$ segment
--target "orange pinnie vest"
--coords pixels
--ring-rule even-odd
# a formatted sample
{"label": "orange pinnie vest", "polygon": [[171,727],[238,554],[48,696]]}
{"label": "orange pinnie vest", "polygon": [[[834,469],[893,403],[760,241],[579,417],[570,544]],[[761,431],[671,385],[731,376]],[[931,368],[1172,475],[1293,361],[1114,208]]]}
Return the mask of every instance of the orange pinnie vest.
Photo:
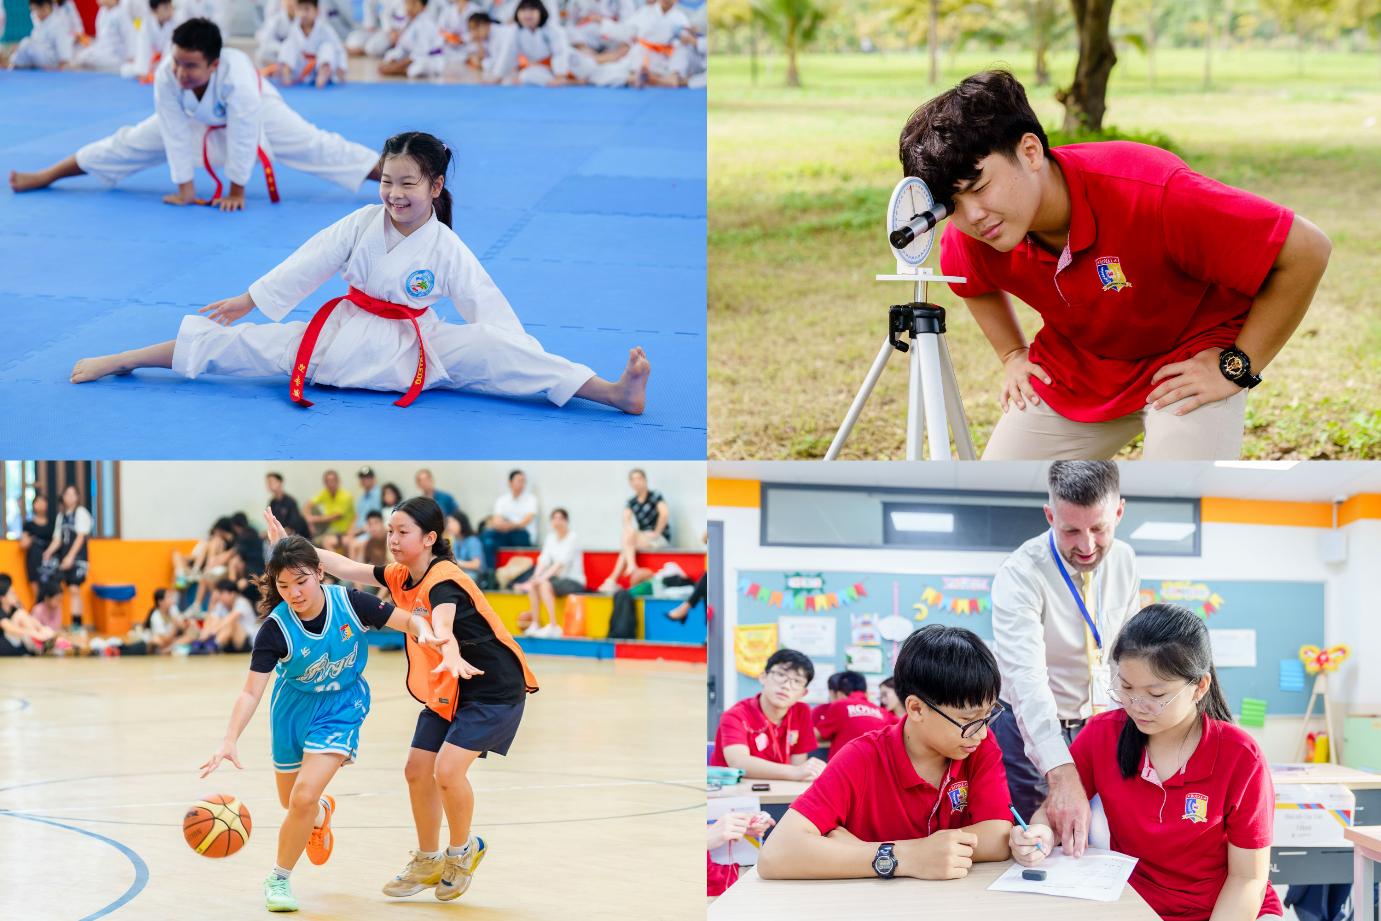
{"label": "orange pinnie vest", "polygon": [[[396,606],[406,612],[420,615],[430,620],[431,608],[429,597],[431,588],[445,582],[455,582],[469,598],[491,629],[497,642],[501,643],[513,652],[523,670],[525,689],[529,694],[538,690],[538,685],[522,651],[474,581],[454,562],[444,560],[433,564],[419,584],[411,588],[404,587],[409,577],[408,567],[401,563],[391,563],[385,569],[385,581]],[[460,693],[460,680],[446,672],[432,673],[443,659],[439,650],[419,643],[409,634],[405,646],[408,661],[407,688],[414,698],[445,719],[452,720],[458,704]]]}

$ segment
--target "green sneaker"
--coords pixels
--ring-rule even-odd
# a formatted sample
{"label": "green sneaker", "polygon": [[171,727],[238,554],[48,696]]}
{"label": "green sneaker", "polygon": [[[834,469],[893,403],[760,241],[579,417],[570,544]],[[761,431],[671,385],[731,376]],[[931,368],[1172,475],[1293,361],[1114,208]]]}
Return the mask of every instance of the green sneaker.
{"label": "green sneaker", "polygon": [[478,866],[487,852],[487,848],[482,838],[473,835],[467,842],[466,849],[461,855],[456,856],[444,855],[445,861],[440,880],[433,891],[438,900],[446,901],[458,898],[468,890]]}
{"label": "green sneaker", "polygon": [[280,877],[275,873],[271,873],[264,883],[264,890],[267,910],[273,912],[290,912],[299,910],[299,904],[291,892],[289,879]]}

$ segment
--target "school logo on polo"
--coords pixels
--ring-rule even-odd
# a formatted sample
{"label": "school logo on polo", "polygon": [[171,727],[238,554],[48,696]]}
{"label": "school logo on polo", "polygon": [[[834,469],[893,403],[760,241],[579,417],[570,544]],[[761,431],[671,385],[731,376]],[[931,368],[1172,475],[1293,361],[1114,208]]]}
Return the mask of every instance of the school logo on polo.
{"label": "school logo on polo", "polygon": [[1206,795],[1198,793],[1190,793],[1185,796],[1185,809],[1183,817],[1195,824],[1208,822],[1208,799]]}
{"label": "school logo on polo", "polygon": [[794,747],[797,743],[799,736],[799,730],[789,730],[787,736],[788,747]]}
{"label": "school logo on polo", "polygon": [[967,809],[968,802],[969,786],[967,781],[960,781],[952,784],[948,791],[948,796],[952,811],[957,812],[961,812]]}
{"label": "school logo on polo", "polygon": [[1119,291],[1123,288],[1132,286],[1125,276],[1121,266],[1119,257],[1100,257],[1096,261],[1098,275],[1103,287],[1102,291]]}
{"label": "school logo on polo", "polygon": [[435,280],[434,273],[430,270],[423,269],[414,271],[407,277],[405,285],[407,293],[410,297],[419,298],[425,297],[432,292],[435,286]]}

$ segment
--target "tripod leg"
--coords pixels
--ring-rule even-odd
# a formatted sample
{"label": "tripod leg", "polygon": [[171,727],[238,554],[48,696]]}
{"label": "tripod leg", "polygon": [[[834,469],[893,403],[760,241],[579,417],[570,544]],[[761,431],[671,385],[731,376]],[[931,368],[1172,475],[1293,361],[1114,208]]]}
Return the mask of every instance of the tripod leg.
{"label": "tripod leg", "polygon": [[959,459],[964,460],[974,460],[976,456],[968,420],[963,405],[946,339],[940,336],[940,356],[945,388],[946,403],[950,418],[951,427]]}
{"label": "tripod leg", "polygon": [[852,430],[867,400],[870,396],[894,348],[886,338],[864,381],[824,457],[826,461],[835,460]]}
{"label": "tripod leg", "polygon": [[905,450],[907,461],[921,460],[924,456],[923,434],[925,426],[928,421],[927,414],[928,409],[926,401],[928,394],[923,351],[920,347],[921,338],[912,338],[908,370],[908,406]]}
{"label": "tripod leg", "polygon": [[939,334],[933,333],[922,333],[913,340],[913,349],[917,354],[921,372],[926,434],[931,460],[950,460],[949,428],[946,410],[946,393],[942,371]]}

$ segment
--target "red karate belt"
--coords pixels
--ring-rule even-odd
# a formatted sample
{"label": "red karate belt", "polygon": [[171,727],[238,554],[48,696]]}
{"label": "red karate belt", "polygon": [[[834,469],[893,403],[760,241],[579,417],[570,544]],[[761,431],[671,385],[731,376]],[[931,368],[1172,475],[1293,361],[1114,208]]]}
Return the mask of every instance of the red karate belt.
{"label": "red karate belt", "polygon": [[[203,162],[205,168],[215,182],[215,191],[210,201],[214,203],[222,194],[222,183],[211,164],[209,157],[209,138],[214,130],[223,130],[225,125],[208,126],[203,139]],[[268,193],[272,203],[278,203],[280,199],[271,160],[260,145],[255,152],[263,168]]]}
{"label": "red karate belt", "polygon": [[299,346],[290,383],[290,394],[292,401],[306,408],[314,405],[303,396],[306,376],[313,351],[322,328],[333,311],[341,301],[346,300],[367,313],[387,319],[410,321],[418,338],[418,362],[416,372],[408,391],[393,404],[400,407],[408,407],[420,393],[425,382],[426,366],[425,350],[417,319],[427,311],[426,307],[414,308],[374,298],[351,286],[347,294],[328,301],[319,308],[310,321]]}

